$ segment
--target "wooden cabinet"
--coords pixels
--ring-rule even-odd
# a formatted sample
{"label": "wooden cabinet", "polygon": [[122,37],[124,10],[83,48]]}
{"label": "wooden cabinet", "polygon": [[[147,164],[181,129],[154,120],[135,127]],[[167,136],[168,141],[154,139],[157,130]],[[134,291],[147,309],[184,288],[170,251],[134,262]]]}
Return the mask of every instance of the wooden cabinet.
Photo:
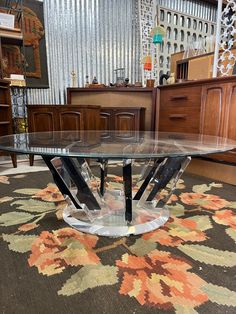
{"label": "wooden cabinet", "polygon": [[[236,76],[189,82],[160,87],[159,90],[159,108],[159,118],[156,122],[156,130],[171,132],[176,132],[197,133],[223,137],[236,140]],[[210,155],[207,157],[225,162],[236,163],[236,150],[225,153]]]}
{"label": "wooden cabinet", "polygon": [[[145,130],[150,131],[155,129],[155,116],[157,97],[157,88],[123,87],[108,87],[104,88],[67,88],[67,104],[77,104],[98,105],[102,108],[108,108],[113,109],[114,107],[118,108],[122,108],[125,110],[128,108],[133,109],[142,107],[145,108],[145,113],[144,124]],[[127,118],[122,117],[122,118],[120,114],[116,123],[122,123],[123,126],[126,120],[127,123]],[[109,114],[105,115],[104,113],[103,118],[102,125],[105,123],[109,123]]]}
{"label": "wooden cabinet", "polygon": [[29,132],[59,131],[63,130],[100,130],[100,106],[74,105],[28,105],[28,122]]}
{"label": "wooden cabinet", "polygon": [[[9,135],[13,133],[12,116],[11,102],[9,86],[10,82],[9,82],[5,80],[0,80],[0,136]],[[11,154],[13,165],[15,168],[17,165],[16,156],[15,154]]]}
{"label": "wooden cabinet", "polygon": [[[210,84],[203,87],[202,92],[202,108],[200,132],[203,134],[214,135],[236,140],[236,81],[235,83],[223,84]],[[229,152],[221,154],[216,154],[212,155],[212,158],[223,161],[236,163],[236,150],[234,150]]]}
{"label": "wooden cabinet", "polygon": [[102,107],[100,115],[100,122],[101,130],[104,130],[103,137],[109,138],[108,130],[116,130],[116,139],[127,138],[131,139],[136,138],[137,131],[141,131],[145,128],[144,124],[145,118],[145,108],[141,107],[134,108],[132,107],[112,107],[114,108],[106,107]]}

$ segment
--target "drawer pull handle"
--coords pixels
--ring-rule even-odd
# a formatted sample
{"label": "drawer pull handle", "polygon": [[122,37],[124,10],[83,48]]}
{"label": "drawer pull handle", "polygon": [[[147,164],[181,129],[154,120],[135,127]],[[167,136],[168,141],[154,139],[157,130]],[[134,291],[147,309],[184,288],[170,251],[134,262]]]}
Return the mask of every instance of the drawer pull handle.
{"label": "drawer pull handle", "polygon": [[188,96],[184,95],[180,96],[182,95],[178,96],[173,96],[169,99],[173,101],[178,100],[187,100],[188,98]]}
{"label": "drawer pull handle", "polygon": [[187,115],[185,114],[171,114],[170,116],[169,114],[169,119],[186,119],[187,117]]}

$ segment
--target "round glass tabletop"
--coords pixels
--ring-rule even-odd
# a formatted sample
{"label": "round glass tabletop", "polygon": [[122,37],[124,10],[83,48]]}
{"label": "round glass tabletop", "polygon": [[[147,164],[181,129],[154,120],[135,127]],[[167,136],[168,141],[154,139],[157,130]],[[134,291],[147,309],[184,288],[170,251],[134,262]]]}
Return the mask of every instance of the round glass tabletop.
{"label": "round glass tabletop", "polygon": [[122,131],[54,131],[51,132],[23,133],[0,137],[0,150],[26,154],[63,156],[93,158],[102,158],[117,159],[128,158],[137,159],[153,157],[190,156],[214,153],[223,152],[236,148],[236,141],[229,140],[224,138],[198,134],[172,133],[161,132],[137,131],[130,132]]}

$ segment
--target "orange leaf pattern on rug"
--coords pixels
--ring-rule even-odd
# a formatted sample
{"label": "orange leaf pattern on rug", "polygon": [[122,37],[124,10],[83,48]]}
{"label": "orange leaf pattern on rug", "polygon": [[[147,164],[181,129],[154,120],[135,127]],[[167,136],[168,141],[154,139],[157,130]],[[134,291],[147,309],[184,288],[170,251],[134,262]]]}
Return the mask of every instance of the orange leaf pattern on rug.
{"label": "orange leaf pattern on rug", "polygon": [[10,184],[9,179],[7,176],[0,176],[0,183],[6,184]]}
{"label": "orange leaf pattern on rug", "polygon": [[222,225],[228,226],[235,230],[236,230],[236,214],[231,210],[227,209],[227,210],[216,211],[213,217],[212,217],[215,222]]}
{"label": "orange leaf pattern on rug", "polygon": [[54,231],[51,233],[47,231],[43,231],[37,239],[33,242],[31,250],[31,254],[28,260],[30,266],[36,266],[39,272],[43,274],[48,276],[60,273],[69,265],[73,266],[84,265],[94,265],[99,263],[100,259],[92,249],[96,244],[98,240],[97,236],[90,235],[88,234],[84,234],[71,228],[64,228]]}
{"label": "orange leaf pattern on rug", "polygon": [[36,228],[40,225],[39,224],[33,223],[26,223],[28,224],[24,224],[19,227],[18,230],[21,231],[25,232]]}
{"label": "orange leaf pattern on rug", "polygon": [[199,193],[181,193],[180,198],[183,203],[189,205],[199,206],[205,209],[213,210],[217,210],[222,208],[225,207],[230,204],[227,200],[223,199],[216,195],[207,194]]}
{"label": "orange leaf pattern on rug", "polygon": [[142,238],[149,241],[154,242],[160,243],[160,244],[173,247],[188,241],[195,242],[200,242],[206,240],[207,238],[206,234],[202,231],[197,228],[197,224],[194,220],[188,219],[183,219],[175,217],[171,217],[166,224],[159,229],[157,229],[152,232],[147,233],[142,236]]}
{"label": "orange leaf pattern on rug", "polygon": [[37,198],[41,199],[45,201],[54,202],[59,202],[64,200],[64,198],[60,191],[59,190],[57,186],[51,183],[49,183],[46,188],[41,190],[34,195],[33,198]]}
{"label": "orange leaf pattern on rug", "polygon": [[161,309],[173,309],[177,306],[183,304],[187,307],[192,308],[200,305],[208,300],[208,296],[201,289],[205,284],[206,282],[196,275],[190,272],[191,266],[184,259],[164,251],[154,250],[144,257],[137,257],[126,254],[122,255],[122,260],[118,260],[116,264],[120,269],[123,274],[123,278],[119,293],[125,295],[136,298],[141,305],[148,305],[155,306]]}

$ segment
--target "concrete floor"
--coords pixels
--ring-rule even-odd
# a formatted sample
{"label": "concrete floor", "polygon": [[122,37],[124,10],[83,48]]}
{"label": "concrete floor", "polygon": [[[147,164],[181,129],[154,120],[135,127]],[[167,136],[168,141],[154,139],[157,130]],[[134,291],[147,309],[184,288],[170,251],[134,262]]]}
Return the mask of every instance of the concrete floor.
{"label": "concrete floor", "polygon": [[42,171],[48,170],[48,168],[40,157],[35,157],[34,166],[30,166],[28,158],[27,159],[25,155],[19,155],[17,158],[17,168],[14,168],[11,161],[11,158],[7,156],[1,156],[0,159],[0,175],[7,175],[24,173]]}

